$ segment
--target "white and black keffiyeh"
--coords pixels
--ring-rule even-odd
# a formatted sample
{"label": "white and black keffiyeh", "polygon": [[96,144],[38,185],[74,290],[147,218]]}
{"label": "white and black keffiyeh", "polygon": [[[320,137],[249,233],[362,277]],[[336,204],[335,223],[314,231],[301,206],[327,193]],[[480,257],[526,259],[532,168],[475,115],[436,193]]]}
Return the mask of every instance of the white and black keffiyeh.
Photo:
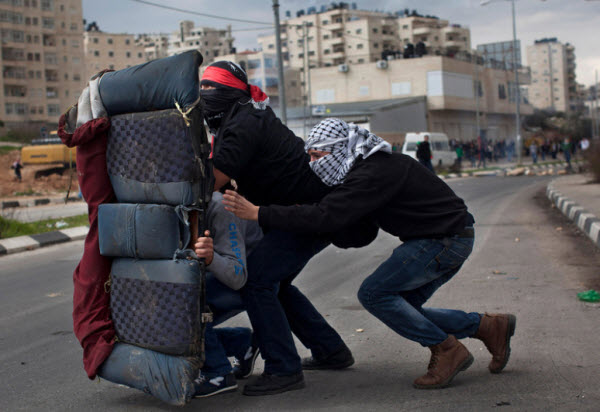
{"label": "white and black keffiyeh", "polygon": [[381,151],[392,153],[392,146],[383,139],[352,123],[348,124],[341,119],[333,118],[327,118],[315,126],[311,131],[305,145],[305,151],[311,149],[330,152],[330,154],[310,163],[310,167],[326,185],[333,186],[342,183],[359,156],[366,158],[376,152]]}

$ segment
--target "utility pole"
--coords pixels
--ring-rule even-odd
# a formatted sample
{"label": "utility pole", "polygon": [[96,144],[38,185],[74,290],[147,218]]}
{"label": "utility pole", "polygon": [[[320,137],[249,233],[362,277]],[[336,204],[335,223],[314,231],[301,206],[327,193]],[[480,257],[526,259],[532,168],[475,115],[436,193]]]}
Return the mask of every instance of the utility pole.
{"label": "utility pole", "polygon": [[479,95],[480,91],[479,78],[479,70],[478,57],[479,56],[475,55],[475,77],[476,79],[475,83],[476,85],[475,89],[476,107],[476,137],[479,138],[480,136],[480,100]]}
{"label": "utility pole", "polygon": [[273,0],[273,6],[275,25],[275,36],[277,53],[278,75],[278,83],[279,101],[281,113],[281,119],[283,124],[287,124],[287,111],[285,87],[285,83],[283,67],[283,62],[281,40],[281,32],[279,14],[279,5],[278,0]]}
{"label": "utility pole", "polygon": [[592,103],[592,109],[594,112],[594,119],[596,119],[596,125],[594,131],[594,138],[598,138],[600,136],[599,132],[600,126],[598,116],[598,70],[596,70],[596,80],[594,83],[594,100]]}
{"label": "utility pole", "polygon": [[307,57],[308,59],[307,52],[306,37],[307,37],[306,33],[307,23],[303,22],[302,26],[303,52],[303,74],[304,88],[303,86],[304,91],[303,112],[303,137],[307,137],[306,130],[306,122],[307,118],[306,109],[308,101],[308,97],[306,93],[307,87]]}
{"label": "utility pole", "polygon": [[517,42],[516,29],[515,6],[515,0],[511,0],[512,10],[513,34],[513,60],[515,76],[515,89],[516,111],[515,121],[516,125],[516,138],[517,160],[517,164],[522,164],[522,144],[521,131],[520,108],[520,91],[518,74],[517,55]]}

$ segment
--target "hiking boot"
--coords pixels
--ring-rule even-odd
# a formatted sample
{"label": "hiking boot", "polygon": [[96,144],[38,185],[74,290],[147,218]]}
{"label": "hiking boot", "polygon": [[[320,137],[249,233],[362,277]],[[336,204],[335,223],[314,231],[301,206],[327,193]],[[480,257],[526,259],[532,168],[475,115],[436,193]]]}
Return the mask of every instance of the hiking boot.
{"label": "hiking boot", "polygon": [[237,379],[244,379],[248,377],[252,374],[254,368],[255,362],[260,351],[257,342],[253,339],[252,343],[245,354],[242,359],[234,358],[233,363],[234,364],[233,371],[234,374]]}
{"label": "hiking boot", "polygon": [[300,389],[305,387],[305,384],[302,371],[296,374],[285,376],[279,376],[265,373],[246,384],[244,388],[243,394],[249,396],[257,396],[277,394],[292,390]]}
{"label": "hiking boot", "polygon": [[456,339],[453,335],[449,335],[449,337],[438,345],[430,346],[431,356],[427,373],[414,381],[414,387],[420,389],[435,389],[447,387],[458,373],[465,370],[472,364],[474,359],[465,346]]}
{"label": "hiking boot", "polygon": [[345,344],[341,349],[329,355],[322,359],[317,359],[313,357],[302,358],[302,370],[339,369],[346,368],[354,364],[354,359],[351,352]]}
{"label": "hiking boot", "polygon": [[235,377],[232,372],[224,376],[220,376],[210,379],[202,375],[194,381],[195,391],[194,397],[200,398],[207,397],[236,390],[238,386]]}
{"label": "hiking boot", "polygon": [[485,314],[481,316],[481,320],[478,331],[473,337],[482,341],[488,350],[493,355],[488,367],[491,373],[500,373],[504,368],[509,360],[510,352],[510,340],[514,333],[516,325],[516,316],[511,314]]}

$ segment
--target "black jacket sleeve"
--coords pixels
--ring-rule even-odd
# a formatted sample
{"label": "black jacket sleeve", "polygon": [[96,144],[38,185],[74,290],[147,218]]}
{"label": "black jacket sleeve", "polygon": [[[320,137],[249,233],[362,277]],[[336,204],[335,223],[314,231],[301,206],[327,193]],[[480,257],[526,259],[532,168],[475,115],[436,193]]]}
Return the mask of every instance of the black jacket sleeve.
{"label": "black jacket sleeve", "polygon": [[[383,168],[379,167],[380,157],[375,154],[367,159],[358,161],[348,174],[344,183],[338,186],[321,200],[318,204],[286,206],[271,205],[259,208],[259,224],[264,229],[277,229],[291,231],[297,233],[310,233],[329,234],[344,230],[383,206],[390,200],[399,186],[398,180],[402,180],[403,176],[396,176]],[[391,155],[381,154],[385,156]]]}

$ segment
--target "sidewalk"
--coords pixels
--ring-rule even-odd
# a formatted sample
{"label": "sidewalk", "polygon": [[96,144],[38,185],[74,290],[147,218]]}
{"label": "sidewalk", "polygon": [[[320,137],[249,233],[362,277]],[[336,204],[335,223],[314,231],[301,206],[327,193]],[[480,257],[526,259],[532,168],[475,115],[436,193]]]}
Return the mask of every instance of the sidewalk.
{"label": "sidewalk", "polygon": [[596,245],[600,247],[600,183],[591,183],[592,177],[586,174],[574,174],[554,179],[547,187],[546,195],[561,212],[576,224]]}
{"label": "sidewalk", "polygon": [[[11,208],[31,207],[44,205],[65,203],[65,196],[53,195],[51,196],[28,196],[10,197],[2,198],[0,201],[0,210]],[[71,195],[66,201],[70,202],[82,201],[76,196]]]}

